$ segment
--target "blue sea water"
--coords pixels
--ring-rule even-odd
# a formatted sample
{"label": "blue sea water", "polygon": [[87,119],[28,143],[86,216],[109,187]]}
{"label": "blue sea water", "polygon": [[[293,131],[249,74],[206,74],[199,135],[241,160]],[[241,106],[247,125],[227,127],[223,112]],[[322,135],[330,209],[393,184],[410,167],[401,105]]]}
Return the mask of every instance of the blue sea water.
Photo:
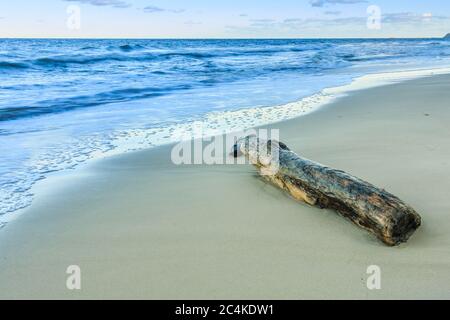
{"label": "blue sea water", "polygon": [[130,138],[139,130],[146,132],[147,146],[177,140],[169,134],[152,140],[165,128],[191,122],[213,112],[278,105],[298,100],[318,92],[325,88],[346,84],[356,77],[370,73],[443,67],[450,67],[450,41],[435,39],[267,40],[90,40],[0,39],[0,215],[28,206],[32,199],[31,188],[35,182],[46,177],[51,172],[71,168],[95,156],[117,148],[117,138]]}

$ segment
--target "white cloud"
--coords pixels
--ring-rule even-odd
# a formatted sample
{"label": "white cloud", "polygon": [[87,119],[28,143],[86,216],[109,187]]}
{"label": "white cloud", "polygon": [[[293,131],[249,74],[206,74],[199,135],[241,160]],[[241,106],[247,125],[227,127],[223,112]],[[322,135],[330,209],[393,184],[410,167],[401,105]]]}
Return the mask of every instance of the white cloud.
{"label": "white cloud", "polygon": [[183,9],[168,9],[162,8],[155,6],[147,6],[143,8],[143,11],[147,13],[151,13],[166,12],[176,13],[180,13],[186,11]]}
{"label": "white cloud", "polygon": [[341,13],[341,11],[333,11],[329,10],[331,11],[325,11],[324,14],[329,15],[340,15]]}
{"label": "white cloud", "polygon": [[127,8],[131,6],[131,4],[121,0],[65,0],[63,1],[72,2],[77,2],[86,4],[90,4],[96,6],[111,6],[117,8]]}
{"label": "white cloud", "polygon": [[161,12],[165,11],[165,9],[154,6],[147,6],[143,8],[143,11],[149,13]]}
{"label": "white cloud", "polygon": [[368,1],[364,0],[310,0],[310,4],[314,7],[322,7],[327,4],[334,4],[332,5],[339,4],[347,4],[364,3]]}
{"label": "white cloud", "polygon": [[450,17],[446,16],[437,16],[430,14],[420,14],[408,12],[402,12],[398,13],[387,13],[382,15],[382,32],[375,34],[367,29],[367,16],[334,17],[332,16],[321,18],[291,18],[282,20],[264,19],[256,19],[250,20],[248,24],[234,25],[230,25],[226,26],[228,32],[239,33],[251,36],[265,36],[269,34],[281,37],[288,36],[300,37],[324,35],[353,37],[362,36],[412,36],[411,30],[415,30],[416,36],[427,34],[436,33],[446,25],[450,25]]}
{"label": "white cloud", "polygon": [[403,12],[399,13],[390,13],[382,15],[382,23],[417,23],[434,20],[435,21],[440,21],[449,20],[449,17],[445,16],[441,16],[437,15],[435,16],[431,13],[420,14],[408,12]]}

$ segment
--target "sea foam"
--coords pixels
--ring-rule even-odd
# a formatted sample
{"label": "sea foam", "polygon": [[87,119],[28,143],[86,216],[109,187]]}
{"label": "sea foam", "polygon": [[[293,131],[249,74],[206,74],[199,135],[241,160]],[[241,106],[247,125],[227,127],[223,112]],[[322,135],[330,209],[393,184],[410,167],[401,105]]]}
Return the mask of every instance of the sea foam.
{"label": "sea foam", "polygon": [[57,158],[52,154],[47,157],[45,155],[33,161],[33,176],[18,176],[16,180],[3,187],[0,194],[2,200],[0,208],[0,228],[17,216],[13,213],[27,207],[31,204],[34,196],[32,189],[33,185],[53,172],[74,168],[83,163],[133,151],[141,150],[177,142],[183,139],[190,139],[205,138],[222,134],[242,131],[251,128],[295,118],[309,114],[334,101],[354,91],[390,84],[422,77],[443,74],[450,74],[450,68],[442,68],[366,75],[355,79],[347,85],[323,89],[318,93],[294,102],[269,107],[246,108],[237,110],[214,112],[209,112],[202,117],[191,121],[165,126],[142,129],[127,130],[119,131],[107,137],[99,137],[87,139],[74,144]]}

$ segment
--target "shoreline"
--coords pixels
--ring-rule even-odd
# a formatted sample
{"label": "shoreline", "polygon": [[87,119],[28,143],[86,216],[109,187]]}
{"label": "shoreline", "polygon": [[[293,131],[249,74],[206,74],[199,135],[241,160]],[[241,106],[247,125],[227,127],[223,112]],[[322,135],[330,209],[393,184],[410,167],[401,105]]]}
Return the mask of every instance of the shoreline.
{"label": "shoreline", "polygon": [[[129,153],[143,151],[163,146],[167,146],[178,142],[173,140],[173,131],[178,132],[175,138],[184,139],[193,137],[194,139],[211,137],[258,127],[267,126],[305,116],[322,108],[354,92],[421,78],[438,75],[450,74],[450,67],[439,68],[408,70],[366,74],[352,79],[352,83],[334,87],[324,88],[319,92],[296,101],[284,104],[266,107],[256,107],[216,112],[209,112],[197,121],[189,121],[185,127],[177,125],[173,126],[131,130],[126,137],[118,136],[110,143],[116,147],[108,151],[97,154],[93,153],[91,158],[64,169],[60,169],[55,172],[48,174],[34,182],[30,190],[31,196],[30,203],[16,210],[7,212],[0,215],[0,232],[9,223],[24,212],[31,206],[36,196],[36,189],[35,184],[71,170],[78,170],[90,164],[107,158]],[[229,125],[237,118],[251,120],[247,123],[241,123],[236,126]],[[158,142],[148,141],[149,132],[153,132]],[[215,123],[216,127],[210,127],[211,123]]]}
{"label": "shoreline", "polygon": [[[352,92],[304,116],[264,126],[281,130],[280,140],[302,156],[351,173],[391,192],[415,208],[422,216],[424,224],[407,243],[395,248],[385,247],[372,237],[332,211],[313,208],[294,201],[280,191],[257,178],[251,166],[222,165],[175,166],[170,161],[170,145],[110,157],[39,182],[35,190],[39,193],[31,206],[0,231],[0,298],[117,299],[332,299],[443,299],[448,298],[450,255],[450,202],[446,193],[450,188],[450,150],[448,146],[450,113],[447,106],[450,96],[450,75],[438,75]],[[83,278],[82,291],[68,291],[65,286],[67,265],[81,266]],[[382,269],[382,289],[371,291],[366,288],[366,268],[376,264]]]}

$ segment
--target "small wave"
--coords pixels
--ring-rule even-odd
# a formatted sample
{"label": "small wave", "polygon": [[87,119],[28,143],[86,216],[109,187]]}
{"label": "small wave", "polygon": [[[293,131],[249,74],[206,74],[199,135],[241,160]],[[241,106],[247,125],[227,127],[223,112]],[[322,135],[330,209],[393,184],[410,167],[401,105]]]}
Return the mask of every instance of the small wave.
{"label": "small wave", "polygon": [[394,55],[381,54],[377,55],[373,55],[359,56],[355,56],[345,59],[352,62],[360,62],[376,60],[385,60],[397,58],[400,56],[398,55]]}
{"label": "small wave", "polygon": [[181,57],[197,59],[217,58],[228,57],[240,56],[253,55],[263,55],[274,54],[285,51],[287,50],[263,49],[247,49],[247,50],[212,52],[168,52],[159,55],[162,57]]}
{"label": "small wave", "polygon": [[215,57],[218,55],[213,53],[190,52],[167,52],[169,53],[164,53],[159,56],[164,57],[184,57],[196,59],[210,58]]}
{"label": "small wave", "polygon": [[118,89],[86,96],[77,96],[57,99],[40,101],[34,105],[26,106],[4,108],[0,109],[0,122],[14,120],[22,118],[31,117],[64,112],[82,108],[91,107],[112,103],[124,102],[161,96],[169,94],[174,92],[187,90],[193,87],[189,85],[178,85],[169,87],[154,87],[132,88]]}
{"label": "small wave", "polygon": [[318,70],[325,69],[332,69],[345,67],[350,65],[350,60],[336,55],[332,55],[319,53],[315,53],[308,61],[308,62],[304,67],[308,69],[314,69]]}
{"label": "small wave", "polygon": [[59,56],[51,57],[39,58],[34,61],[34,64],[42,66],[54,67],[57,66],[63,66],[71,64],[83,64],[81,65],[87,64],[106,61],[116,60],[119,61],[124,59],[120,58],[122,57],[109,55],[110,56]]}
{"label": "small wave", "polygon": [[[161,61],[180,58],[200,60],[207,60],[213,58],[218,58],[238,56],[267,55],[272,55],[285,52],[294,51],[303,51],[299,49],[291,50],[257,49],[240,51],[212,52],[182,52],[178,51],[159,53],[145,51],[137,54],[132,54],[133,52],[143,50],[145,47],[138,45],[123,45],[118,47],[122,53],[113,53],[93,55],[80,54],[76,55],[59,55],[35,58],[37,59],[18,62],[0,62],[0,67],[19,68],[27,68],[31,66],[48,68],[59,67],[67,67],[71,65],[88,65],[97,63],[139,61],[143,62],[152,61]],[[93,49],[92,47],[83,47],[82,50],[88,50]]]}
{"label": "small wave", "polygon": [[72,65],[86,65],[98,63],[117,62],[140,61],[151,61],[160,59],[161,60],[166,59],[166,57],[156,55],[152,53],[146,53],[139,55],[110,54],[100,55],[90,55],[58,56],[43,57],[35,59],[36,60],[29,61],[32,65],[40,67],[48,68],[59,67],[66,67]]}
{"label": "small wave", "polygon": [[293,48],[289,49],[289,51],[294,52],[302,52],[307,50],[309,49],[303,48],[297,47],[299,48]]}
{"label": "small wave", "polygon": [[29,65],[25,63],[16,62],[0,61],[0,69],[25,69],[29,68]]}
{"label": "small wave", "polygon": [[343,59],[351,61],[352,58],[353,60],[356,56],[353,54],[341,54],[339,55],[338,56],[338,57]]}
{"label": "small wave", "polygon": [[119,49],[125,52],[129,52],[137,50],[141,50],[145,48],[143,46],[138,44],[134,45],[125,44],[127,45],[123,45],[119,46]]}
{"label": "small wave", "polygon": [[184,57],[198,59],[202,59],[215,56],[214,54],[204,53],[182,53],[178,52],[158,54],[148,52],[138,55],[111,54],[99,55],[88,55],[60,56],[44,57],[36,59],[31,62],[35,65],[43,67],[62,67],[72,65],[86,65],[105,62],[110,62],[117,61],[121,62],[136,61],[143,61],[164,60],[176,57]]}
{"label": "small wave", "polygon": [[441,45],[444,43],[441,41],[436,41],[432,42],[424,43],[424,45],[435,46]]}
{"label": "small wave", "polygon": [[280,48],[276,48],[274,49],[259,49],[247,50],[239,53],[239,54],[256,55],[277,54],[278,53],[292,51],[297,51],[295,50],[288,50]]}
{"label": "small wave", "polygon": [[265,71],[275,72],[296,71],[306,71],[305,66],[300,65],[298,66],[283,66],[273,67],[265,69]]}

